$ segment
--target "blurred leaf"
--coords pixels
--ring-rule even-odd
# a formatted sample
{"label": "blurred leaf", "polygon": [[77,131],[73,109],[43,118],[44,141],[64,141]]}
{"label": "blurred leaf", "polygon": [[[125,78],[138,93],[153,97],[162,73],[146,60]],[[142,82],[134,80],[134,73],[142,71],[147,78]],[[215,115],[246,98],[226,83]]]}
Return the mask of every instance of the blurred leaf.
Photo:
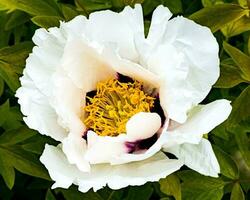
{"label": "blurred leaf", "polygon": [[246,8],[248,7],[248,2],[247,1],[249,0],[238,0],[239,5]]}
{"label": "blurred leaf", "polygon": [[217,136],[218,137],[222,138],[224,140],[228,140],[229,138],[229,134],[226,129],[226,122],[223,123],[213,129],[211,133]]}
{"label": "blurred leaf", "polygon": [[98,193],[91,191],[86,192],[88,193],[82,193],[75,189],[75,188],[71,188],[67,190],[63,189],[59,189],[58,192],[61,192],[63,195],[65,199],[66,200],[103,200],[103,199]]}
{"label": "blurred leaf", "polygon": [[[249,169],[250,167],[250,142],[246,132],[242,130],[239,130],[242,128],[238,128],[237,130],[237,134],[235,134],[235,140],[239,150],[241,154],[244,161],[248,167]],[[248,131],[249,133],[249,130]]]}
{"label": "blurred leaf", "polygon": [[238,35],[242,33],[250,30],[250,18],[246,16],[244,16],[242,17],[236,21],[233,22],[228,24],[224,27],[222,29],[223,34],[228,38],[233,36]]}
{"label": "blurred leaf", "polygon": [[180,0],[173,0],[175,1],[171,0],[163,0],[158,4],[161,4],[169,8],[170,11],[175,14],[180,13],[184,12],[183,11],[182,6],[182,1]]}
{"label": "blurred leaf", "polygon": [[248,86],[233,103],[233,108],[231,113],[229,117],[227,122],[229,131],[230,129],[238,127],[240,125],[248,130],[250,129],[250,108],[249,104],[250,94],[250,86]]}
{"label": "blurred leaf", "polygon": [[211,6],[219,4],[223,4],[225,2],[222,0],[202,0],[202,3],[204,7],[211,7]]}
{"label": "blurred leaf", "polygon": [[56,199],[52,193],[50,189],[47,190],[47,191],[45,200],[56,200]]}
{"label": "blurred leaf", "polygon": [[0,76],[0,96],[3,94],[4,90],[4,81]]}
{"label": "blurred leaf", "polygon": [[177,175],[172,174],[163,179],[160,179],[159,184],[160,182],[160,188],[162,192],[170,196],[174,196],[176,200],[181,200],[181,188],[180,181]]}
{"label": "blurred leaf", "polygon": [[159,0],[151,1],[153,0],[144,0],[142,4],[143,12],[143,13],[145,16],[151,13],[156,7],[157,6],[161,3],[160,2]]}
{"label": "blurred leaf", "polygon": [[10,64],[3,62],[0,59],[0,76],[4,79],[6,83],[10,88],[13,92],[17,90],[20,87],[19,78],[15,71],[12,68]]}
{"label": "blurred leaf", "polygon": [[243,74],[244,75],[242,75],[244,79],[250,81],[250,64],[249,66],[250,61],[250,57],[245,54],[238,49],[229,44],[225,42],[223,42],[223,47],[225,50],[230,56],[234,61],[238,67],[239,67]]}
{"label": "blurred leaf", "polygon": [[30,52],[32,47],[33,46],[31,42],[24,42],[22,43],[0,49],[0,75],[11,89],[13,91],[14,91],[20,86],[19,79],[18,75],[17,74],[22,72],[22,69],[26,58]]}
{"label": "blurred leaf", "polygon": [[168,7],[171,12],[175,14],[182,13],[183,11],[182,5],[182,1],[180,0],[153,0],[155,1],[149,0],[144,0],[142,5],[143,9],[144,15],[147,15],[153,11],[158,5],[162,5]]}
{"label": "blurred leaf", "polygon": [[51,27],[59,27],[60,21],[64,20],[60,17],[54,16],[36,16],[31,19],[34,24],[36,24],[36,25],[47,29]]}
{"label": "blurred leaf", "polygon": [[1,48],[8,45],[11,33],[10,31],[6,31],[5,29],[6,21],[8,20],[9,16],[5,13],[1,11],[0,12],[0,39],[1,37],[0,42],[0,48]]}
{"label": "blurred leaf", "polygon": [[213,32],[215,32],[225,26],[227,23],[232,22],[237,20],[248,13],[248,11],[237,5],[231,4],[221,4],[210,7],[207,7],[202,9],[197,12],[196,12],[189,17],[191,19],[202,25],[208,26],[212,31]]}
{"label": "blurred leaf", "polygon": [[[104,9],[108,9],[112,7],[112,3],[115,8],[117,6],[116,1],[114,0],[110,1],[112,0],[75,0],[75,3],[77,7],[87,15],[92,11],[100,10]],[[122,6],[124,6],[124,4],[121,5]],[[119,6],[117,7],[120,7],[120,5]]]}
{"label": "blurred leaf", "polygon": [[29,15],[24,12],[20,11],[16,10],[18,11],[12,12],[10,16],[6,22],[5,26],[5,30],[10,30],[18,26],[23,24],[28,21],[29,21]]}
{"label": "blurred leaf", "polygon": [[25,126],[21,126],[20,128],[16,129],[12,129],[8,131],[7,130],[4,134],[0,135],[0,144],[10,145],[11,144],[16,144],[24,141],[32,137],[37,134],[35,131],[30,129]]}
{"label": "blurred leaf", "polygon": [[248,54],[250,54],[250,37],[249,35],[248,42]]}
{"label": "blurred leaf", "polygon": [[22,116],[19,110],[15,107],[10,107],[8,99],[5,103],[0,106],[0,125],[3,129],[8,130],[19,128],[22,124],[21,122],[22,120]]}
{"label": "blurred leaf", "polygon": [[27,0],[1,0],[0,3],[0,8],[5,9],[12,11],[17,9],[20,10],[21,10],[35,16],[40,15],[59,16],[61,14],[57,4],[55,0],[31,0],[33,1]]}
{"label": "blurred leaf", "polygon": [[38,161],[38,157],[37,157],[31,153],[28,152],[16,145],[0,145],[0,154],[3,159],[4,157],[4,161],[8,163],[22,173],[41,178],[48,180],[50,180],[50,179],[47,172],[40,162]]}
{"label": "blurred leaf", "polygon": [[242,82],[246,82],[248,81],[243,78],[243,74],[239,68],[230,57],[227,59],[223,60],[220,65],[220,76],[216,83],[215,83],[214,87],[219,88],[230,88],[235,86]]}
{"label": "blurred leaf", "polygon": [[227,122],[227,128],[228,130],[233,132],[234,134],[236,143],[241,153],[243,158],[248,166],[250,167],[250,142],[246,132],[250,132],[250,108],[249,104],[250,94],[250,86],[248,86],[233,103],[233,108],[230,116]]}
{"label": "blurred leaf", "polygon": [[15,177],[15,173],[14,168],[9,165],[6,161],[4,157],[0,155],[0,173],[2,176],[6,184],[9,189],[12,189],[13,185],[14,187]]}
{"label": "blurred leaf", "polygon": [[[25,60],[31,51],[33,44],[32,42],[24,42],[19,44],[7,47],[0,49],[0,60],[4,61],[14,66],[22,66],[25,64]],[[20,73],[22,72],[22,69],[16,69],[14,70]]]}
{"label": "blurred leaf", "polygon": [[227,153],[222,150],[217,146],[213,145],[213,149],[215,153],[220,166],[221,173],[225,176],[231,179],[235,180],[239,178],[239,173],[238,168],[236,164],[232,158]]}
{"label": "blurred leaf", "polygon": [[153,187],[152,189],[151,185],[147,184],[141,187],[134,186],[129,188],[128,193],[128,194],[124,200],[131,200],[138,199],[149,200],[153,193]]}
{"label": "blurred leaf", "polygon": [[65,21],[68,21],[72,19],[78,15],[79,15],[78,11],[75,9],[76,8],[70,5],[63,4],[61,5],[63,14],[65,19],[67,20]]}
{"label": "blurred leaf", "polygon": [[49,144],[56,146],[59,143],[49,137],[44,136],[44,135],[37,134],[34,136],[27,139],[23,145],[22,143],[22,148],[27,151],[40,155],[41,155],[44,149],[44,147],[46,143]]}
{"label": "blurred leaf", "polygon": [[240,184],[236,182],[233,187],[231,195],[230,200],[245,200],[245,197],[240,185]]}
{"label": "blurred leaf", "polygon": [[222,198],[223,194],[223,190],[225,183],[219,178],[214,178],[206,176],[204,176],[196,172],[189,170],[185,170],[187,171],[181,171],[178,175],[183,182],[181,185],[182,187],[182,196],[183,200],[191,200],[189,199],[196,200],[219,200]]}

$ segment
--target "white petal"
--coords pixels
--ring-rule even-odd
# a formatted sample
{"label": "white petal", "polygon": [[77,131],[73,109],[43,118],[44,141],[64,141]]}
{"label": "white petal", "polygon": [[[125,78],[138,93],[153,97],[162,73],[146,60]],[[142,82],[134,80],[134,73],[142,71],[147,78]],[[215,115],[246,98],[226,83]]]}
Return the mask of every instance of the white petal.
{"label": "white petal", "polygon": [[189,143],[198,144],[202,138],[203,134],[208,133],[217,126],[227,119],[230,113],[232,108],[229,101],[225,100],[218,100],[213,102],[206,105],[199,105],[195,107],[188,113],[188,117],[187,121],[183,124],[170,124],[168,130],[166,130],[164,135],[165,139],[164,145],[167,149],[167,147],[171,147],[175,145],[185,143]]}
{"label": "white petal", "polygon": [[52,76],[53,82],[53,88],[52,92],[51,103],[55,109],[57,113],[60,120],[61,125],[66,129],[77,134],[77,135],[81,134],[85,131],[85,127],[81,119],[84,115],[85,98],[86,92],[76,86],[63,70],[59,70]]}
{"label": "white petal", "polygon": [[104,163],[110,163],[113,165],[128,163],[130,162],[143,160],[148,158],[160,151],[162,144],[162,140],[159,138],[157,142],[151,146],[148,150],[137,153],[136,154],[130,153],[130,149],[127,145],[128,142],[136,142],[152,137],[160,129],[161,125],[161,120],[160,116],[156,113],[150,113],[140,112],[129,119],[126,125],[127,134],[121,134],[117,137],[103,136],[99,136],[92,131],[88,131],[87,137],[88,145],[88,150],[85,157],[91,164]]}
{"label": "white petal", "polygon": [[154,155],[161,150],[163,145],[165,141],[164,133],[162,133],[154,144],[148,149],[144,151],[142,151],[138,153],[124,153],[118,156],[112,158],[112,160],[110,160],[111,165],[115,165],[127,163],[131,162],[140,161],[147,159]]}
{"label": "white petal", "polygon": [[[163,23],[163,27],[152,30],[152,35],[145,41],[145,45],[141,44],[144,49],[141,53],[141,63],[144,63],[146,68],[158,75],[161,79],[160,98],[162,107],[169,118],[180,123],[184,123],[187,117],[187,112],[192,106],[196,105],[204,99],[219,76],[219,61],[218,52],[219,48],[215,38],[208,28],[197,24],[192,21],[182,17],[177,17]],[[169,12],[161,8],[160,16],[165,16],[167,20],[169,17]],[[152,24],[156,24],[159,23],[157,18],[153,18]],[[159,20],[160,22],[164,17],[160,17]]]}
{"label": "white petal", "polygon": [[44,95],[36,88],[34,83],[29,77],[24,70],[24,76],[20,79],[21,81],[22,87],[17,90],[15,96],[19,98],[18,102],[21,106],[21,112],[25,115],[24,120],[29,127],[38,131],[42,134],[52,137],[56,140],[61,141],[67,136],[67,132],[57,123],[58,118],[55,112],[49,103],[45,95]]}
{"label": "white petal", "polygon": [[120,135],[116,137],[106,136],[98,136],[95,132],[91,131],[88,131],[87,135],[88,147],[85,157],[85,159],[91,163],[92,164],[105,163],[109,163],[114,157],[119,156],[124,153],[127,153],[128,150],[125,145],[126,138],[127,138],[125,134],[120,134]]}
{"label": "white petal", "polygon": [[60,22],[60,29],[62,29],[63,33],[67,36],[67,40],[74,40],[78,38],[82,38],[85,37],[86,27],[87,22],[87,18],[85,16],[81,15],[77,16],[73,19],[71,21],[65,22]]}
{"label": "white petal", "polygon": [[71,78],[76,86],[86,92],[93,91],[96,87],[97,82],[110,78],[114,76],[116,72],[111,68],[109,66],[104,59],[98,52],[99,51],[98,47],[94,48],[85,42],[81,40],[72,40],[67,43],[65,47],[63,56],[62,61],[62,68],[66,71],[67,75]]}
{"label": "white petal", "polygon": [[131,141],[133,141],[145,139],[152,137],[153,135],[157,133],[161,126],[161,117],[156,113],[144,112],[140,112],[131,117],[126,124],[126,130],[128,138]]}
{"label": "white petal", "polygon": [[117,45],[119,49],[119,54],[124,58],[129,59],[134,61],[138,59],[138,54],[134,42],[135,37],[144,37],[144,29],[142,9],[140,5],[136,5],[134,9],[130,7],[126,7],[123,11],[119,13],[113,12],[109,10],[101,11],[90,14],[89,19],[86,30],[87,30],[86,34],[91,41],[97,42],[101,44],[109,43],[113,43]]}
{"label": "white petal", "polygon": [[63,52],[64,46],[65,38],[59,28],[51,28],[48,33],[45,29],[38,29],[33,37],[33,40],[36,45],[33,49],[31,54],[29,56],[26,61],[26,72],[33,81],[36,87],[44,94],[49,97],[51,96],[52,83],[51,79],[53,74],[56,70],[60,63],[60,60]]}
{"label": "white petal", "polygon": [[70,165],[61,150],[57,147],[46,145],[45,149],[40,159],[43,164],[45,165],[48,170],[51,177],[55,182],[53,188],[59,187],[68,188],[73,182],[75,185],[79,185],[79,190],[83,192],[87,192],[91,187],[95,191],[99,190],[107,185],[112,189],[118,189],[132,185],[142,185],[150,181],[150,182],[157,181],[161,178],[163,178],[177,170],[182,166],[182,162],[177,160],[172,159],[168,159],[163,153],[159,153],[152,157],[148,159],[141,162],[136,162],[122,165],[112,166],[105,164],[93,165],[91,168],[91,172],[89,173],[80,172],[74,165]]}
{"label": "white petal", "polygon": [[145,87],[158,88],[159,86],[159,77],[153,73],[136,63],[130,61],[130,60],[125,59],[121,58],[117,52],[115,47],[107,44],[103,50],[103,56],[105,56],[107,62],[113,69],[114,70],[119,73],[132,78],[143,83],[144,83]]}
{"label": "white petal", "polygon": [[86,161],[84,157],[87,150],[87,147],[86,140],[84,140],[81,136],[81,135],[76,136],[76,133],[70,133],[68,137],[62,141],[62,149],[65,154],[67,157],[69,163],[72,164],[76,164],[77,168],[82,171],[85,172],[89,172],[90,170],[90,166],[88,162],[89,161]]}
{"label": "white petal", "polygon": [[147,38],[148,43],[152,45],[157,45],[160,41],[163,36],[164,33],[169,19],[171,18],[172,14],[168,8],[161,5],[155,9],[153,13],[149,31]]}
{"label": "white petal", "polygon": [[205,139],[202,139],[199,144],[196,145],[192,144],[187,144],[187,143],[169,148],[163,149],[167,152],[169,152],[175,155],[178,159],[183,160],[184,164],[190,168],[204,175],[215,177],[218,177],[218,173],[220,173],[220,167],[218,163],[217,159],[214,153],[211,145],[209,141]]}

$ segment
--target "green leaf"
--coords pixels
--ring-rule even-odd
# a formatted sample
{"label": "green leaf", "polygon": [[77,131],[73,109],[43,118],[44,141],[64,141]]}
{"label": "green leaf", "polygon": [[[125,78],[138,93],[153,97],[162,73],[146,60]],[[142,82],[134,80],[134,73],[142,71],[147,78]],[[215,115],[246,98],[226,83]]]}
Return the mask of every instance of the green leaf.
{"label": "green leaf", "polygon": [[250,54],[250,37],[249,35],[248,42],[248,54]]}
{"label": "green leaf", "polygon": [[129,188],[128,193],[128,194],[124,200],[131,200],[138,199],[149,200],[153,193],[153,187],[152,189],[151,185],[147,184],[145,185],[140,187],[134,186]]}
{"label": "green leaf", "polygon": [[246,8],[248,7],[248,0],[238,0],[239,5]]}
{"label": "green leaf", "polygon": [[9,17],[6,13],[0,11],[0,39],[1,37],[0,42],[0,48],[4,46],[7,46],[9,43],[11,33],[10,31],[6,31],[5,29],[5,25],[7,20]]}
{"label": "green leaf", "polygon": [[2,79],[3,79],[13,92],[14,92],[20,87],[19,78],[17,74],[14,70],[10,64],[3,62],[0,60],[0,75]]}
{"label": "green leaf", "polygon": [[225,42],[223,42],[223,47],[225,50],[234,61],[238,67],[239,67],[243,74],[244,79],[250,81],[250,64],[249,66],[250,61],[250,57],[245,54],[238,49],[229,44]]}
{"label": "green leaf", "polygon": [[240,184],[236,182],[233,187],[231,195],[230,200],[245,200],[245,197],[240,185]]}
{"label": "green leaf", "polygon": [[181,185],[182,192],[182,196],[183,200],[191,200],[189,199],[196,200],[219,200],[222,198],[223,194],[223,189],[225,184],[222,179],[218,178],[215,178],[204,176],[196,172],[189,170],[185,170],[187,171],[181,171],[178,175],[183,182]]}
{"label": "green leaf", "polygon": [[18,9],[35,16],[40,15],[59,16],[61,15],[60,11],[57,4],[55,0],[31,0],[33,1],[27,0],[1,0],[0,4],[0,8],[5,9],[12,11]]}
{"label": "green leaf", "polygon": [[113,2],[114,0],[110,1],[112,0],[75,0],[75,3],[79,10],[83,11],[87,16],[90,12],[98,10],[109,9],[112,7],[112,3],[114,7],[122,7],[125,5],[123,4],[119,4],[118,6],[117,2]]}
{"label": "green leaf", "polygon": [[0,76],[0,96],[3,94],[4,90],[4,81]]}
{"label": "green leaf", "polygon": [[180,0],[153,0],[155,1],[149,0],[144,0],[142,5],[143,7],[143,11],[144,15],[147,15],[153,11],[158,5],[162,5],[168,7],[171,12],[175,14],[182,13],[183,11],[182,5],[182,1]]}
{"label": "green leaf", "polygon": [[63,4],[61,5],[63,14],[65,19],[67,20],[65,21],[68,21],[72,19],[78,15],[79,15],[79,12],[75,9],[76,8],[70,5]]}
{"label": "green leaf", "polygon": [[208,26],[212,31],[213,32],[215,32],[225,26],[227,23],[232,22],[237,20],[248,13],[248,11],[237,5],[231,4],[220,4],[211,7],[207,7],[200,10],[191,15],[189,18],[193,20],[202,25]]}
{"label": "green leaf", "polygon": [[46,195],[45,200],[56,200],[56,199],[52,193],[50,189],[48,189]]}
{"label": "green leaf", "polygon": [[60,20],[64,20],[60,17],[54,16],[36,16],[31,19],[34,24],[37,24],[35,25],[48,29],[46,28],[55,27],[59,27],[60,24]]}
{"label": "green leaf", "polygon": [[4,157],[0,155],[0,173],[2,176],[5,182],[9,189],[12,189],[14,185],[15,179],[15,173],[14,168],[9,165],[6,161]]}
{"label": "green leaf", "polygon": [[233,108],[231,113],[229,117],[227,122],[228,126],[228,130],[236,128],[240,125],[246,129],[249,130],[250,128],[250,108],[249,104],[250,94],[250,86],[244,89],[244,90],[240,95],[233,103]]}
{"label": "green leaf", "polygon": [[16,129],[13,130],[13,129],[10,130],[5,132],[4,134],[0,135],[0,144],[5,145],[16,144],[24,141],[32,137],[37,134],[35,131],[30,129],[25,126],[21,126],[20,128]]}
{"label": "green leaf", "polygon": [[227,122],[227,128],[230,132],[234,133],[234,137],[239,150],[241,153],[244,160],[249,167],[250,167],[250,151],[249,146],[250,148],[250,143],[246,132],[250,132],[250,108],[249,104],[250,94],[250,86],[248,86],[233,103],[233,108],[230,116]]}
{"label": "green leaf", "polygon": [[36,134],[35,136],[31,137],[30,137],[21,145],[24,150],[40,155],[41,155],[44,149],[45,143],[50,144],[55,146],[58,145],[58,142],[49,137],[43,136],[45,135]]}
{"label": "green leaf", "polygon": [[226,37],[228,38],[233,36],[238,35],[242,33],[250,30],[250,18],[246,16],[244,16],[242,17],[236,21],[233,22],[228,24],[224,27],[222,28],[222,32],[225,36]]}
{"label": "green leaf", "polygon": [[175,1],[171,0],[165,0],[161,1],[161,4],[169,8],[170,11],[175,14],[181,13],[183,12],[182,5],[182,1],[180,0],[173,0]]}
{"label": "green leaf", "polygon": [[224,140],[229,140],[229,134],[226,129],[226,122],[224,122],[218,126],[217,127],[213,129],[211,133],[217,136],[218,137],[222,138]]}
{"label": "green leaf", "polygon": [[0,125],[3,129],[8,130],[19,128],[21,125],[22,127],[22,116],[18,108],[16,107],[10,107],[8,99],[5,103],[0,106]]}
{"label": "green leaf", "polygon": [[37,157],[33,154],[26,151],[16,145],[11,145],[9,146],[5,145],[0,145],[0,155],[5,158],[4,159],[6,163],[7,162],[12,166],[22,173],[41,178],[48,180],[50,180],[50,179],[47,172],[40,162],[38,161],[38,157]]}
{"label": "green leaf", "polygon": [[176,200],[181,200],[181,188],[180,181],[177,175],[172,174],[163,179],[160,179],[159,184],[160,182],[160,188],[162,192],[170,196],[174,196]]}
{"label": "green leaf", "polygon": [[230,88],[235,86],[243,82],[249,82],[243,78],[244,76],[240,69],[237,66],[231,58],[229,58],[224,60],[223,60],[220,65],[220,76],[219,78],[213,87],[220,88]]}
{"label": "green leaf", "polygon": [[234,160],[228,154],[218,147],[214,145],[213,144],[213,149],[215,153],[220,166],[221,172],[223,175],[231,179],[235,180],[239,178],[239,171],[237,166]]}
{"label": "green leaf", "polygon": [[24,42],[22,43],[0,49],[0,75],[4,80],[13,92],[20,86],[18,73],[19,74],[22,72],[24,64],[25,64],[25,60],[30,52],[33,45],[31,42]]}
{"label": "green leaf", "polygon": [[209,7],[219,4],[224,4],[224,1],[222,0],[202,0],[202,5],[205,7]]}
{"label": "green leaf", "polygon": [[67,190],[63,189],[60,189],[56,191],[61,192],[66,200],[103,200],[103,199],[98,193],[91,191],[86,192],[88,193],[82,193],[75,189],[75,188],[71,188]]}
{"label": "green leaf", "polygon": [[144,0],[142,4],[143,12],[144,16],[146,16],[152,12],[156,7],[156,6],[160,4],[161,3],[157,0],[154,1],[150,0]]}
{"label": "green leaf", "polygon": [[0,49],[0,60],[1,60],[14,66],[16,71],[19,73],[23,72],[22,71],[22,69],[16,67],[21,66],[22,66],[25,64],[25,60],[28,56],[32,49],[33,45],[33,43],[31,42],[23,42],[12,46],[6,47]]}
{"label": "green leaf", "polygon": [[[250,148],[250,142],[246,132],[243,130],[241,130],[245,128],[239,127],[239,128],[234,130],[238,132],[235,132],[235,137],[234,137],[238,148],[240,152],[243,159],[242,161],[244,161],[246,165],[247,165],[249,169],[250,167],[250,151],[249,146]],[[248,133],[250,130],[250,129],[248,129]]]}
{"label": "green leaf", "polygon": [[10,16],[6,22],[5,26],[5,30],[10,30],[25,23],[25,22],[29,21],[29,17],[30,18],[28,14],[24,12],[20,11],[16,10],[18,11],[12,12]]}

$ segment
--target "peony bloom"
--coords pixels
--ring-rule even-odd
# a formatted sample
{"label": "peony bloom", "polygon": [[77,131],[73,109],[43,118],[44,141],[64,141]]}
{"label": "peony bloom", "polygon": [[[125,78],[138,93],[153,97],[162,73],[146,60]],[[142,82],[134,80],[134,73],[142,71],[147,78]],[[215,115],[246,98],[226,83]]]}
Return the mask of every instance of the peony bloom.
{"label": "peony bloom", "polygon": [[[209,141],[203,138],[203,134],[208,133],[219,124],[226,120],[231,110],[230,102],[226,100],[218,100],[206,105],[197,105],[204,99],[219,76],[218,43],[209,29],[183,17],[171,18],[172,14],[167,7],[160,6],[154,11],[148,35],[145,39],[142,7],[136,4],[135,8],[127,7],[119,14],[108,10],[92,13],[88,19],[83,16],[78,16],[69,22],[62,22],[59,28],[53,27],[48,30],[42,29],[37,30],[33,38],[36,45],[27,60],[21,81],[21,86],[16,93],[26,124],[31,128],[51,137],[60,142],[58,147],[47,145],[40,159],[47,169],[51,177],[55,181],[53,188],[59,187],[67,188],[72,184],[78,185],[80,191],[85,192],[92,188],[96,191],[107,185],[114,190],[131,185],[141,185],[149,181],[157,181],[175,171],[184,165],[205,175],[216,177],[220,171],[218,163]],[[174,154],[177,159],[169,159],[164,152]]]}

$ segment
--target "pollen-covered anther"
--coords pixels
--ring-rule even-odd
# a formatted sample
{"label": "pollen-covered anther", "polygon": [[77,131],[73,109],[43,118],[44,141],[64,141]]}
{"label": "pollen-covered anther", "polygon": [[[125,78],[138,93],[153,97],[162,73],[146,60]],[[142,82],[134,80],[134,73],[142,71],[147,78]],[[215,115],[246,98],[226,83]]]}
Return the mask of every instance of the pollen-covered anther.
{"label": "pollen-covered anther", "polygon": [[116,79],[108,79],[108,80],[97,83],[97,88],[96,95],[92,98],[87,96],[88,102],[84,109],[86,112],[86,117],[84,121],[85,125],[90,129],[94,131],[99,135],[104,136],[116,136],[126,132],[126,123],[131,117],[137,113],[142,112],[150,112],[154,105],[155,98],[148,95],[142,90],[142,83],[137,81],[131,82],[126,83],[120,82]]}

